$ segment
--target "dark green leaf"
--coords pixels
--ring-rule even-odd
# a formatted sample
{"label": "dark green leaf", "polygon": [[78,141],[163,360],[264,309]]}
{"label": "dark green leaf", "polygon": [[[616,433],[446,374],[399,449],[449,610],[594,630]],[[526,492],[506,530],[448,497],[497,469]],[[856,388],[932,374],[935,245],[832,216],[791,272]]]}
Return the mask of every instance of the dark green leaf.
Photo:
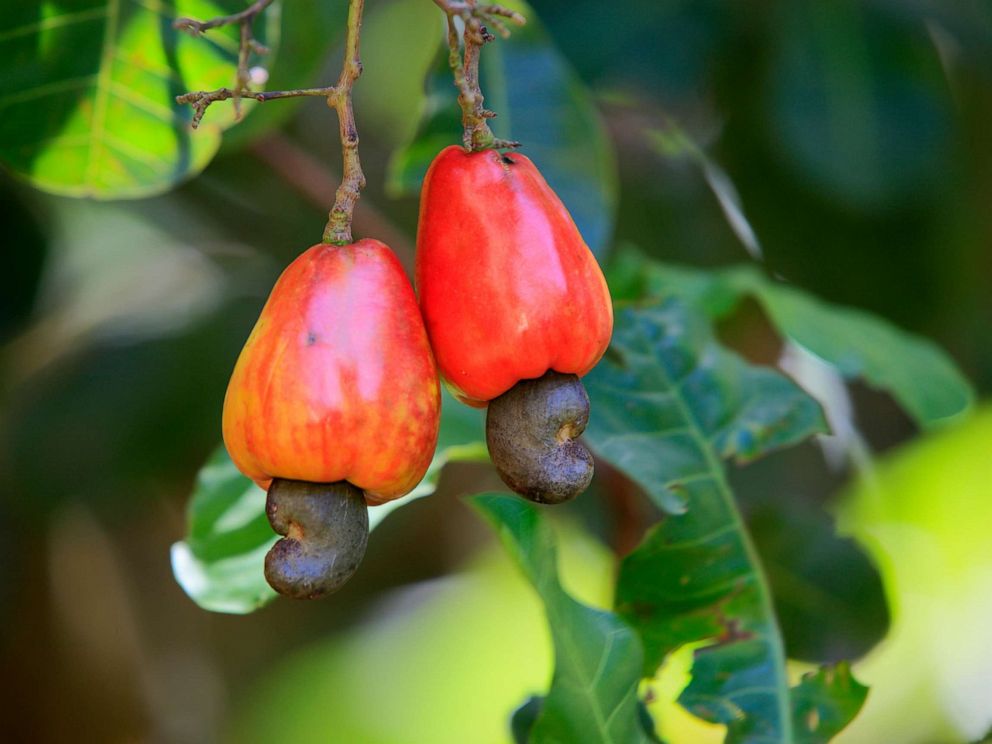
{"label": "dark green leaf", "polygon": [[[883,639],[889,626],[889,616],[882,583],[877,567],[855,541],[838,535],[834,518],[819,504],[814,504],[791,484],[777,481],[774,489],[762,488],[768,477],[763,468],[748,473],[746,479],[737,479],[734,485],[747,494],[748,525],[774,596],[776,613],[785,638],[787,656],[791,658],[818,660],[862,657]],[[810,448],[795,458],[793,467],[813,477],[825,477],[814,461],[823,460],[818,448]]]}
{"label": "dark green leaf", "polygon": [[770,369],[751,366],[716,343],[705,317],[688,313],[683,303],[669,299],[662,305],[642,310],[625,310],[618,313],[614,341],[603,362],[585,379],[593,405],[593,413],[585,435],[597,452],[627,474],[644,489],[659,507],[671,513],[681,513],[696,490],[710,491],[721,472],[720,458],[731,458],[744,463],[776,448],[788,446],[825,429],[820,406],[792,382]]}
{"label": "dark green leaf", "polygon": [[511,714],[511,733],[515,744],[529,744],[531,732],[542,710],[544,698],[540,696],[531,696]]}
{"label": "dark green leaf", "polygon": [[500,494],[485,494],[472,497],[471,502],[495,528],[504,544],[535,588],[544,604],[555,649],[555,670],[551,685],[528,740],[534,743],[567,742],[571,744],[645,741],[637,710],[637,691],[643,656],[640,642],[634,632],[613,613],[588,607],[576,601],[562,587],[558,578],[557,553],[553,532],[541,516],[537,507],[518,498]]}
{"label": "dark green leaf", "polygon": [[[137,197],[157,193],[204,168],[219,147],[221,131],[235,121],[231,104],[213,106],[196,132],[190,130],[191,108],[175,103],[174,97],[190,90],[208,90],[233,84],[239,35],[236,27],[218,28],[197,39],[171,28],[173,20],[184,15],[202,19],[242,10],[245,4],[236,0],[74,0],[62,3],[11,2],[0,18],[0,158],[15,173],[30,180],[36,187],[60,194],[106,198]],[[265,20],[256,20],[255,34],[271,49],[277,40],[278,11],[270,9]]]}
{"label": "dark green leaf", "polygon": [[42,217],[31,208],[8,183],[0,180],[0,223],[5,226],[5,239],[9,245],[19,248],[7,252],[5,258],[5,290],[0,297],[0,345],[13,335],[30,315],[36,299],[49,247],[47,237],[43,229]]}
{"label": "dark green leaf", "polygon": [[[277,538],[265,516],[265,493],[239,472],[221,445],[200,472],[188,510],[188,534],[186,540],[172,545],[172,563],[174,575],[187,594],[204,609],[239,614],[252,612],[277,597],[265,581],[263,573],[264,556]],[[372,530],[392,511],[416,499],[434,493],[443,466],[450,461],[486,461],[488,456],[483,437],[481,412],[458,403],[445,392],[441,428],[436,453],[422,482],[407,496],[370,509],[369,525]]]}
{"label": "dark green leaf", "polygon": [[826,744],[848,724],[862,708],[868,693],[868,688],[860,684],[853,678],[849,665],[842,662],[832,666],[823,666],[818,671],[805,674],[799,685],[792,689],[792,695],[795,741],[800,744]]}
{"label": "dark green leaf", "polygon": [[[486,46],[480,73],[487,106],[499,114],[492,124],[496,136],[523,142],[522,152],[532,159],[567,206],[588,245],[601,256],[612,234],[617,187],[616,168],[612,146],[590,95],[553,44],[535,12],[522,2],[509,2],[508,6],[520,10],[527,18],[526,27],[512,27],[512,37]],[[440,50],[434,72],[429,76],[427,101],[420,130],[412,142],[394,154],[388,182],[394,193],[416,194],[432,158],[445,146],[461,142],[460,114],[445,49]]]}
{"label": "dark green leaf", "polygon": [[655,721],[643,700],[638,700],[637,709],[639,722],[649,744],[663,744],[662,740],[657,734]]}
{"label": "dark green leaf", "polygon": [[680,295],[716,318],[729,314],[743,297],[752,296],[760,302],[772,322],[782,334],[833,366],[846,378],[862,378],[875,387],[891,394],[922,427],[930,427],[971,408],[974,401],[974,390],[946,353],[931,341],[908,333],[879,318],[859,310],[830,304],[790,286],[771,280],[752,267],[742,266],[716,271],[705,271],[656,263],[645,263],[629,253],[620,262],[621,275],[637,275],[638,281],[626,280],[621,288],[626,297]]}
{"label": "dark green leaf", "polygon": [[728,726],[728,741],[791,741],[792,722],[782,640],[772,608],[769,590],[723,471],[723,458],[751,459],[777,447],[789,445],[825,428],[819,406],[793,383],[772,370],[754,367],[717,345],[703,316],[690,314],[681,301],[671,297],[661,305],[618,312],[611,351],[586,379],[593,410],[586,437],[597,453],[642,486],[658,505],[674,513],[650,531],[641,545],[623,561],[617,587],[617,610],[639,633],[645,645],[645,674],[653,674],[666,654],[687,643],[708,640],[712,643],[696,652],[692,680],[679,701],[697,716]]}

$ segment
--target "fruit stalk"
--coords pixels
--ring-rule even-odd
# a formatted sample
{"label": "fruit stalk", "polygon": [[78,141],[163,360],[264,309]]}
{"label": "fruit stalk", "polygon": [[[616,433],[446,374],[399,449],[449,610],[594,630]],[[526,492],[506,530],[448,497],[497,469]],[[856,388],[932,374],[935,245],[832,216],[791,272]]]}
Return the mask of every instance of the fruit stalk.
{"label": "fruit stalk", "polygon": [[[493,25],[504,37],[510,35],[501,18],[522,26],[526,21],[522,15],[499,5],[478,5],[476,0],[457,2],[453,0],[433,0],[447,15],[449,55],[449,63],[452,69],[455,84],[459,91],[458,101],[462,111],[463,144],[466,149],[472,151],[518,147],[520,143],[496,138],[488,125],[488,119],[497,116],[494,112],[484,108],[484,99],[479,81],[479,62],[482,46],[495,39],[485,24]],[[461,18],[464,24],[463,42],[464,52],[460,48],[458,31],[454,21],[456,17]]]}
{"label": "fruit stalk", "polygon": [[354,116],[351,91],[354,84],[362,73],[362,63],[360,55],[360,34],[364,0],[350,0],[343,67],[333,96],[328,97],[328,103],[338,114],[343,163],[343,176],[323,234],[323,242],[338,245],[345,245],[352,242],[352,222],[354,209],[360,197],[360,192],[366,183],[358,151],[359,138]]}

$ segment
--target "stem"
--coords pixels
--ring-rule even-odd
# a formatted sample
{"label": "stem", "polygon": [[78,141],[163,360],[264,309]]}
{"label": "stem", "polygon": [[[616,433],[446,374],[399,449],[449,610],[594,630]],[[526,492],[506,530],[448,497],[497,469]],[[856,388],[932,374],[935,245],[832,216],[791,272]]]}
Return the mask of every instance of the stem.
{"label": "stem", "polygon": [[344,245],[352,242],[351,224],[354,210],[365,182],[358,151],[359,138],[355,122],[351,91],[354,84],[363,71],[360,55],[360,33],[364,0],[350,0],[343,67],[333,96],[328,97],[328,104],[337,110],[342,150],[343,176],[323,234],[323,242],[333,244]]}
{"label": "stem", "polygon": [[[507,19],[520,26],[526,21],[520,14],[499,5],[478,5],[476,0],[434,0],[435,4],[446,13],[448,25],[449,62],[453,72],[454,82],[459,91],[458,101],[462,111],[463,146],[470,151],[514,147],[521,143],[498,139],[493,135],[487,120],[497,115],[493,112],[484,108],[484,99],[479,82],[479,62],[482,46],[495,38],[484,24],[488,23],[496,28],[502,36],[507,37],[509,32],[502,19]],[[456,16],[462,19],[464,26],[463,40],[464,52],[460,53],[458,33],[454,20]]]}
{"label": "stem", "polygon": [[[251,143],[248,148],[256,158],[310,203],[320,209],[326,209],[326,205],[333,201],[338,184],[337,176],[331,172],[326,163],[317,157],[309,150],[277,131]],[[373,235],[392,248],[409,276],[413,277],[414,259],[414,248],[408,236],[365,196],[362,200],[362,209],[356,212],[354,219],[354,229],[361,234]]]}
{"label": "stem", "polygon": [[195,111],[192,123],[192,128],[197,128],[208,107],[213,103],[230,99],[250,98],[259,102],[285,98],[313,96],[331,99],[337,95],[337,90],[334,86],[277,91],[266,91],[258,92],[245,89],[240,90],[229,88],[222,88],[211,91],[198,91],[186,93],[176,97],[176,101],[181,104],[189,104],[193,106]]}

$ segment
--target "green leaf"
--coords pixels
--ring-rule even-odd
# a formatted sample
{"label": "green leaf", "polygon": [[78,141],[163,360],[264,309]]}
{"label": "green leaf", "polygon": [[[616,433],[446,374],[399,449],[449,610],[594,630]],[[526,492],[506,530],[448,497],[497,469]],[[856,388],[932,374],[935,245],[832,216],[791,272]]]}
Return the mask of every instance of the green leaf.
{"label": "green leaf", "polygon": [[[277,539],[265,515],[265,493],[237,470],[222,445],[215,452],[199,474],[188,510],[188,534],[186,540],[173,544],[171,553],[173,572],[179,584],[196,603],[207,610],[239,614],[249,613],[265,605],[277,596],[265,581],[263,573],[264,556]],[[391,512],[416,499],[432,494],[437,486],[441,471],[449,461],[488,461],[488,453],[484,442],[481,411],[459,404],[445,393],[438,447],[424,479],[408,496],[369,509],[369,526],[372,530]]]}
{"label": "green leaf", "polygon": [[[174,97],[190,90],[208,90],[233,84],[239,36],[236,27],[218,28],[196,39],[171,28],[176,17],[187,16],[201,19],[233,13],[245,7],[239,0],[72,0],[60,3],[13,2],[0,17],[0,162],[39,188],[58,194],[104,198],[133,198],[157,193],[203,169],[218,149],[221,131],[235,122],[231,104],[212,106],[198,131],[190,130],[191,108],[177,104]],[[264,20],[256,20],[255,33],[261,42],[273,48],[278,36],[278,11],[270,8]]]}
{"label": "green leaf", "polygon": [[638,631],[645,647],[645,674],[653,675],[666,655],[686,644],[707,640],[711,643],[696,651],[691,681],[679,701],[696,716],[728,726],[728,742],[792,741],[792,720],[782,638],[774,616],[769,589],[723,471],[722,459],[749,460],[825,429],[819,405],[790,381],[772,370],[752,366],[717,344],[704,316],[689,313],[682,301],[671,297],[661,305],[620,310],[609,354],[585,380],[593,406],[586,438],[596,452],[640,485],[659,506],[673,513],[650,531],[640,546],[622,562],[615,601],[618,613]]}
{"label": "green leaf", "polygon": [[[514,744],[529,744],[531,733],[543,708],[544,698],[532,695],[511,714],[511,732],[513,736]],[[644,735],[650,744],[662,744],[662,740],[658,737],[654,719],[643,701],[637,700],[637,711],[638,721]]]}
{"label": "green leaf", "polygon": [[613,613],[588,607],[573,599],[563,588],[559,580],[556,543],[551,529],[540,515],[538,508],[518,498],[501,494],[484,494],[472,497],[471,502],[497,531],[505,547],[534,586],[543,601],[555,649],[555,669],[549,692],[544,699],[528,740],[534,743],[563,742],[582,744],[589,742],[645,742],[637,707],[637,691],[643,655],[640,642],[635,633]]}
{"label": "green leaf", "polygon": [[871,385],[892,395],[921,427],[928,428],[968,411],[974,404],[974,390],[946,353],[930,340],[908,333],[881,319],[862,311],[825,302],[798,289],[770,279],[751,266],[738,266],[712,272],[658,263],[648,263],[629,253],[620,260],[621,289],[626,297],[681,295],[714,317],[729,315],[744,297],[751,296],[761,304],[771,321],[782,334],[834,367],[847,379],[862,378]]}
{"label": "green leaf", "polygon": [[[532,8],[517,0],[505,4],[523,13],[528,21],[524,27],[512,27],[512,36],[486,46],[480,71],[481,83],[487,106],[499,115],[490,123],[497,137],[521,141],[523,153],[532,159],[568,208],[586,241],[598,256],[604,252],[612,234],[617,194],[617,174],[613,148],[590,94],[556,48]],[[413,141],[393,154],[387,184],[394,194],[417,194],[431,160],[445,146],[461,143],[460,113],[445,48],[441,49],[427,84],[428,94],[421,126]],[[443,38],[439,29],[439,48]]]}
{"label": "green leaf", "polygon": [[198,475],[192,498],[188,508],[188,539],[172,545],[171,556],[173,573],[185,592],[204,609],[219,612],[245,614],[262,607],[278,596],[264,580],[263,569],[265,555],[278,538],[268,523],[265,513],[265,492],[239,472],[221,445],[214,453]]}
{"label": "green leaf", "polygon": [[629,475],[660,508],[671,513],[683,513],[697,491],[710,492],[716,484],[723,488],[720,459],[748,462],[774,449],[789,446],[826,429],[818,404],[791,381],[771,369],[751,366],[716,343],[705,317],[689,313],[683,303],[670,297],[664,304],[640,310],[623,309],[617,316],[613,343],[602,363],[584,380],[594,407],[585,436],[598,454]]}
{"label": "green leaf", "polygon": [[511,715],[511,728],[514,744],[529,744],[531,733],[539,717],[543,707],[544,697],[533,695],[525,700]]}
{"label": "green leaf", "polygon": [[842,662],[832,666],[823,666],[818,671],[805,674],[799,685],[792,690],[793,724],[796,742],[803,744],[827,744],[860,712],[868,693],[868,688],[860,684],[852,675],[849,664]]}

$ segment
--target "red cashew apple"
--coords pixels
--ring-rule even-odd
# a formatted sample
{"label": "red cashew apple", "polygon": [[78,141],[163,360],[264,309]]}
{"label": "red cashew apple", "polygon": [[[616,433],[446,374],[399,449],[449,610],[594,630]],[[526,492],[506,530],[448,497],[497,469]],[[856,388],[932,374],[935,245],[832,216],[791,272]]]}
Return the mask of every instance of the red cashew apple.
{"label": "red cashew apple", "polygon": [[579,379],[599,361],[610,342],[613,320],[612,304],[603,273],[563,204],[527,156],[494,151],[468,152],[453,145],[440,152],[429,168],[422,189],[417,243],[416,284],[427,330],[443,378],[463,402],[480,407],[488,405],[487,439],[493,460],[508,486],[537,501],[556,502],[570,498],[587,486],[592,474],[592,455],[573,439],[583,432],[588,416],[588,399]]}
{"label": "red cashew apple", "polygon": [[469,153],[454,145],[443,150],[434,160],[423,183],[417,241],[416,283],[427,328],[441,374],[463,402],[480,407],[508,390],[520,380],[538,378],[549,370],[583,376],[598,362],[609,343],[613,322],[612,303],[600,268],[565,207],[529,159],[519,153],[503,154],[493,150]]}
{"label": "red cashew apple", "polygon": [[407,494],[423,477],[432,458],[438,434],[440,399],[436,368],[413,290],[393,252],[379,241],[365,239],[345,246],[316,244],[291,263],[278,280],[235,366],[224,403],[223,436],[234,465],[268,492],[267,512],[274,528],[285,536],[266,558],[266,576],[277,590],[296,596],[315,596],[337,588],[349,576],[360,560],[368,530],[366,508]]}

